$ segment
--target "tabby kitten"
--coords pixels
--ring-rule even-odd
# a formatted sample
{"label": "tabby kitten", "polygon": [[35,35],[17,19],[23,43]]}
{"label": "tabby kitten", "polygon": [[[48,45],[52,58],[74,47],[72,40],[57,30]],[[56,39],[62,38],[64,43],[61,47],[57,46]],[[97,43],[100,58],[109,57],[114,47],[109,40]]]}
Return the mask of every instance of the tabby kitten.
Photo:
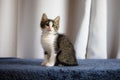
{"label": "tabby kitten", "polygon": [[44,51],[44,60],[41,65],[44,66],[75,66],[77,65],[77,61],[75,55],[75,51],[73,46],[66,36],[58,33],[59,24],[60,18],[59,16],[54,19],[55,20],[49,19],[48,19],[46,14],[44,13],[42,16],[42,17],[40,25],[42,30],[41,41]]}

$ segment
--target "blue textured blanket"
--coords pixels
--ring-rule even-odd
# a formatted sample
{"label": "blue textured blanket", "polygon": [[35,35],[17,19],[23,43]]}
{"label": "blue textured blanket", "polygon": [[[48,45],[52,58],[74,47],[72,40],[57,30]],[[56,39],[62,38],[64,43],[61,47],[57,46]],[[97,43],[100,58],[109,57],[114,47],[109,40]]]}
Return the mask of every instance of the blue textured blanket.
{"label": "blue textured blanket", "polygon": [[115,59],[101,60],[94,59],[78,60],[79,66],[67,67],[56,67],[58,66],[52,67],[46,67],[40,66],[42,60],[38,59],[27,59],[9,58],[0,58],[0,80],[120,80],[120,61],[119,59]]}

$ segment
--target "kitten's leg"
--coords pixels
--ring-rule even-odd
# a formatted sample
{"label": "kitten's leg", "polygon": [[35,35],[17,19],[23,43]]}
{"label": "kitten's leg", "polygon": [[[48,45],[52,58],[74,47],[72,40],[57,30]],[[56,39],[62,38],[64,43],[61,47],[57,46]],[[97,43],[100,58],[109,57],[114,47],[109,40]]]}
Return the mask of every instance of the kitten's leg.
{"label": "kitten's leg", "polygon": [[49,60],[49,56],[47,52],[44,52],[44,60],[41,65],[43,66],[47,65],[46,64]]}
{"label": "kitten's leg", "polygon": [[49,62],[45,65],[48,66],[54,66],[56,61],[56,55],[58,55],[54,52],[52,53],[51,54],[51,55],[49,59]]}

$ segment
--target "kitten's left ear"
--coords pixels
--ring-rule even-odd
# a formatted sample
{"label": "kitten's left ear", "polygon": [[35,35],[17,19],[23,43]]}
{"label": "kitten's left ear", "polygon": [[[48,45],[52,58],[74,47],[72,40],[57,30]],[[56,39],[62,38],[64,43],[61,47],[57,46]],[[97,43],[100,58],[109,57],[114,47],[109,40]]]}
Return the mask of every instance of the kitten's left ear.
{"label": "kitten's left ear", "polygon": [[57,25],[59,25],[60,17],[61,16],[57,16],[54,20]]}
{"label": "kitten's left ear", "polygon": [[41,21],[44,21],[48,20],[47,15],[44,13],[43,13]]}

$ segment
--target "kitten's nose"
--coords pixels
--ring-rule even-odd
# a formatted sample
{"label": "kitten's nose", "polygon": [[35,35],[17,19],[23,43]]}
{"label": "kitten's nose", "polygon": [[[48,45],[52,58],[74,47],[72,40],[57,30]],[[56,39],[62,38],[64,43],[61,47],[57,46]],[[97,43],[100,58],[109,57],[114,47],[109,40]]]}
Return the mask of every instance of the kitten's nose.
{"label": "kitten's nose", "polygon": [[51,31],[50,26],[47,26],[47,30],[50,31]]}

